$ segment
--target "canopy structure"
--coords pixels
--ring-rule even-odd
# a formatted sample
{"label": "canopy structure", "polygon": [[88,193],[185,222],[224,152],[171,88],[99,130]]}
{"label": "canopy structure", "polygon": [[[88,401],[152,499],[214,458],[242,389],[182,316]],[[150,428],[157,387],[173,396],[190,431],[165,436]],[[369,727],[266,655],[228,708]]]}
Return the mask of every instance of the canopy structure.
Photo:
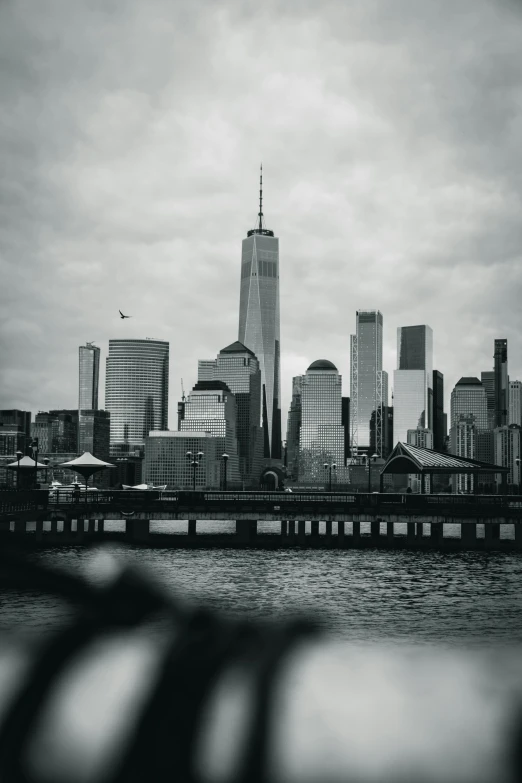
{"label": "canopy structure", "polygon": [[[505,474],[509,473],[509,468],[432,450],[400,442],[399,441],[389,456],[380,473],[381,491],[383,490],[383,474],[417,474],[423,475],[450,474],[468,474],[479,475],[500,473]],[[424,488],[424,482],[421,483]]]}
{"label": "canopy structure", "polygon": [[32,470],[32,471],[45,469],[49,467],[44,464],[36,462],[32,457],[28,456],[24,456],[18,461],[11,463],[6,466],[9,469],[14,470],[27,471]]}
{"label": "canopy structure", "polygon": [[113,464],[106,462],[95,457],[89,452],[84,452],[81,456],[71,461],[61,464],[60,467],[66,467],[71,469],[78,473],[85,478],[85,483],[87,487],[88,478],[95,473],[101,470],[108,468],[115,467]]}

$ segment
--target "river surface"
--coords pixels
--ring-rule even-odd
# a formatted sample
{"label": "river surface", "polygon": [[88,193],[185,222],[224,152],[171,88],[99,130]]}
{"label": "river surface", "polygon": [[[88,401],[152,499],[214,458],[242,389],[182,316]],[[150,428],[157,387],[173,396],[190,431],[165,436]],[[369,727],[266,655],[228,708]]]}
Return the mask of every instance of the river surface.
{"label": "river surface", "polygon": [[[142,568],[176,595],[234,616],[273,619],[304,611],[314,614],[333,637],[359,643],[422,644],[435,642],[450,646],[488,647],[522,643],[522,554],[470,552],[456,553],[376,550],[295,550],[275,551],[219,549],[144,549],[112,545],[111,550],[117,557],[126,558]],[[0,632],[16,629],[47,633],[66,616],[66,608],[54,598],[17,593],[0,594]],[[30,556],[58,567],[91,574],[94,579],[102,578],[103,559],[81,546],[43,550]]]}

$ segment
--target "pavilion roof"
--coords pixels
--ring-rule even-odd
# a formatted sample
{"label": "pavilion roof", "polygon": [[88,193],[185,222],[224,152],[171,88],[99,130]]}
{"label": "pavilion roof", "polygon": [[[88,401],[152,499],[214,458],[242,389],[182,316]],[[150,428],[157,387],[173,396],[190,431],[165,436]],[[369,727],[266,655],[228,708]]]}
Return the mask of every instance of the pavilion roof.
{"label": "pavilion roof", "polygon": [[440,473],[460,474],[467,473],[509,473],[509,468],[479,461],[408,444],[399,442],[392,451],[380,473],[417,474],[431,473],[435,474]]}

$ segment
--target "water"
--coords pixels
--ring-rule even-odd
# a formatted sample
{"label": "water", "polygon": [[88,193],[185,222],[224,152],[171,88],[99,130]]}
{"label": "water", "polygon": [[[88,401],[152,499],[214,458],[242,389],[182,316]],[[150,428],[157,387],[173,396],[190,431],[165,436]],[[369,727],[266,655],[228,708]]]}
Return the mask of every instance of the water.
{"label": "water", "polygon": [[[373,550],[294,550],[276,551],[219,549],[203,550],[140,549],[116,546],[113,551],[147,569],[149,573],[177,595],[231,615],[270,619],[305,610],[313,612],[334,637],[363,643],[420,644],[435,642],[451,646],[486,647],[522,642],[522,556],[516,553],[459,552],[455,553]],[[54,598],[11,593],[0,596],[0,631],[22,628],[46,633],[67,615],[64,606]],[[30,556],[58,567],[85,571],[94,554],[80,547],[43,550]],[[101,578],[101,566],[94,565],[94,578]]]}

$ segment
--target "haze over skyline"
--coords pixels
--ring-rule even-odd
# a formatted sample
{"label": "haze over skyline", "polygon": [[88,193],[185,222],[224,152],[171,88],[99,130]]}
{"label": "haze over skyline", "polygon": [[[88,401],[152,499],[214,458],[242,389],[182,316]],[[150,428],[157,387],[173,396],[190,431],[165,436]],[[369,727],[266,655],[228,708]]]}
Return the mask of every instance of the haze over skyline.
{"label": "haze over skyline", "polygon": [[[52,0],[44,5],[23,0],[0,7],[0,91],[4,107],[0,123],[0,252],[1,276],[0,407],[28,409],[75,408],[78,400],[78,346],[92,339],[102,349],[101,390],[109,338],[150,337],[170,340],[170,427],[175,429],[181,377],[187,392],[197,380],[197,359],[213,359],[220,349],[237,339],[242,238],[256,223],[259,162],[264,162],[264,220],[280,241],[282,438],[294,375],[303,374],[311,362],[322,357],[335,363],[343,377],[343,394],[349,395],[350,343],[357,309],[380,309],[384,318],[384,367],[391,376],[396,366],[396,327],[417,324],[431,325],[434,335],[434,367],[444,372],[446,411],[452,387],[460,377],[493,368],[493,339],[507,337],[510,378],[522,378],[522,338],[519,313],[522,275],[522,151],[521,5],[515,3],[463,0],[456,6],[428,0],[420,6],[414,0],[304,3],[292,8],[270,0],[260,6],[232,0],[218,4],[197,0],[189,5],[161,0],[75,4]],[[121,321],[118,309],[134,318]]]}

